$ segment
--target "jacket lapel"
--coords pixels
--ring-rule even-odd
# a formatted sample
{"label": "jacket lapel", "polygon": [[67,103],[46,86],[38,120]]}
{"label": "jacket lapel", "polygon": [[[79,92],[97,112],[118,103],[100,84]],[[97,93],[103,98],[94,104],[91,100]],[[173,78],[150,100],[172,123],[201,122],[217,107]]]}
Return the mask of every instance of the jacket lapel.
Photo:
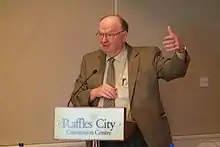
{"label": "jacket lapel", "polygon": [[[103,83],[103,81],[105,68],[106,61],[105,63],[106,56],[101,50],[100,53],[98,57],[99,59],[99,66],[97,74],[96,83],[97,81],[97,86],[101,86]],[[99,100],[101,99],[97,98],[92,104],[94,106],[98,106]]]}
{"label": "jacket lapel", "polygon": [[132,102],[134,89],[136,82],[137,77],[139,68],[139,57],[138,52],[134,51],[136,50],[131,47],[132,46],[127,45],[128,53],[128,70],[129,86],[129,95],[130,103]]}
{"label": "jacket lapel", "polygon": [[102,85],[103,83],[104,74],[106,62],[105,63],[106,57],[106,56],[101,50],[100,53],[98,57],[99,59],[99,66],[97,74],[98,75],[97,78],[98,86]]}

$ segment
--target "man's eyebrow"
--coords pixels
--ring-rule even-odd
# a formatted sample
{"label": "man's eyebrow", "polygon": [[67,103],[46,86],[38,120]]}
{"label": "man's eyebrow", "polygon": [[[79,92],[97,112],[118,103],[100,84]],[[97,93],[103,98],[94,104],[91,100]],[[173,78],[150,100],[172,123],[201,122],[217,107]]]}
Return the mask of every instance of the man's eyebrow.
{"label": "man's eyebrow", "polygon": [[113,31],[105,32],[99,31],[97,32],[107,34],[112,33],[116,33]]}

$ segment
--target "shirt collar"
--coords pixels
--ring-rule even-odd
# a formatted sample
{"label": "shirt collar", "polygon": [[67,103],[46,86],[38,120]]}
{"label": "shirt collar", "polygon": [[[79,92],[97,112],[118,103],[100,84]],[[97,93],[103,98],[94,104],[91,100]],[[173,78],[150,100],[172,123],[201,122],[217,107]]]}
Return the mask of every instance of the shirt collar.
{"label": "shirt collar", "polygon": [[[115,61],[120,62],[124,61],[125,58],[127,58],[127,50],[125,46],[122,51],[117,55],[114,57]],[[107,62],[109,58],[112,58],[110,56],[106,56],[106,60]]]}

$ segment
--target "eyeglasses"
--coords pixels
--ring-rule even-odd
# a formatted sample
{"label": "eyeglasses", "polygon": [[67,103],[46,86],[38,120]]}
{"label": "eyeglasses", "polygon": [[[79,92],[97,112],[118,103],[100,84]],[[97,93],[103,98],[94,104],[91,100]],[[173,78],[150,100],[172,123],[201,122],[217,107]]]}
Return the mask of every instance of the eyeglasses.
{"label": "eyeglasses", "polygon": [[112,40],[115,36],[120,34],[121,33],[125,31],[120,31],[116,33],[103,33],[99,32],[95,35],[98,37],[100,38],[98,39],[103,39],[105,36],[107,40]]}

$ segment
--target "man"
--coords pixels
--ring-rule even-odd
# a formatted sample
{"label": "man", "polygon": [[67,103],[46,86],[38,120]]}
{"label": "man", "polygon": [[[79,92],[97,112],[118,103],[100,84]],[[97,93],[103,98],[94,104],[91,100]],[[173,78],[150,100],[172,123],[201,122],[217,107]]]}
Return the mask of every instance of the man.
{"label": "man", "polygon": [[99,37],[100,45],[100,49],[96,51],[86,54],[83,58],[79,76],[76,81],[74,92],[79,88],[88,76],[96,69],[99,71],[89,79],[81,90],[76,95],[72,96],[72,103],[74,106],[109,107],[125,107],[127,111],[127,117],[125,129],[126,137],[124,141],[100,141],[100,147],[168,147],[172,140],[167,117],[160,99],[158,79],[163,79],[168,81],[185,76],[190,60],[184,46],[178,37],[172,31],[170,27],[168,27],[168,34],[164,39],[163,43],[164,47],[167,51],[173,51],[174,53],[171,58],[164,58],[157,47],[131,47],[126,41],[128,34],[128,24],[120,15],[110,15],[100,19],[99,29],[97,35]]}

